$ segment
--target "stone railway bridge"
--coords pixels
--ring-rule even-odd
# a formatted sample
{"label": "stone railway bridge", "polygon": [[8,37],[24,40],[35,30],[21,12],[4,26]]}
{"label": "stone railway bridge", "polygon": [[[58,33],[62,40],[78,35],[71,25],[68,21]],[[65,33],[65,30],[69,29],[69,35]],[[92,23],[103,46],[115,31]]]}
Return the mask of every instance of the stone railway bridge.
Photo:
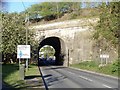
{"label": "stone railway bridge", "polygon": [[[99,60],[99,54],[100,56],[99,49],[96,49],[94,45],[94,40],[92,38],[92,33],[94,32],[94,28],[93,28],[97,23],[99,19],[100,18],[93,18],[87,19],[83,18],[85,19],[70,20],[61,22],[56,22],[48,24],[38,25],[29,27],[29,29],[34,30],[35,30],[36,35],[35,38],[39,43],[39,45],[38,50],[45,45],[50,45],[55,49],[55,53],[56,59],[57,64],[63,64],[64,66],[68,66],[68,64],[73,64],[78,63],[82,61],[89,60]],[[114,49],[110,52],[108,52],[106,53],[110,55],[110,61],[116,58],[117,56],[116,51]]]}

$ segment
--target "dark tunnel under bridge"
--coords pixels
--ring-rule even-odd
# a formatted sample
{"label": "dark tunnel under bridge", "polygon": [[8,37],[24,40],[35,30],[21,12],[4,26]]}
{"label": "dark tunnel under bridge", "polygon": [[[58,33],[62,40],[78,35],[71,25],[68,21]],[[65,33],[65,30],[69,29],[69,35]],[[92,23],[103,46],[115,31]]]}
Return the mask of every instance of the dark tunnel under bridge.
{"label": "dark tunnel under bridge", "polygon": [[[57,37],[50,37],[43,39],[40,43],[38,49],[38,57],[39,55],[39,51],[43,46],[48,45],[52,46],[55,50],[55,54],[56,60],[55,61],[55,65],[63,65],[64,63],[66,53],[64,52],[66,52],[65,48],[65,44],[63,40]],[[38,58],[38,64],[40,67],[39,56]]]}

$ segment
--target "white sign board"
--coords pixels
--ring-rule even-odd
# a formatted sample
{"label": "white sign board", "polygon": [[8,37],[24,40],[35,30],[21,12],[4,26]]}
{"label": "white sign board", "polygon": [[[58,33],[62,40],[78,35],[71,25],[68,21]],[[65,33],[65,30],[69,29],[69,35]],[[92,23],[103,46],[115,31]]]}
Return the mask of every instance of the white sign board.
{"label": "white sign board", "polygon": [[18,45],[17,48],[17,58],[30,58],[30,45]]}
{"label": "white sign board", "polygon": [[99,56],[101,57],[99,58],[109,58],[109,55],[103,54]]}

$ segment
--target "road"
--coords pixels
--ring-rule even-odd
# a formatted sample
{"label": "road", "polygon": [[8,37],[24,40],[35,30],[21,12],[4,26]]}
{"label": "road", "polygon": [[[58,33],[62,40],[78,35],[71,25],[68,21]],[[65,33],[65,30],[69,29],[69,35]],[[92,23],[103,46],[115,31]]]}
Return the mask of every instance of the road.
{"label": "road", "polygon": [[86,72],[82,71],[69,68],[61,66],[43,66],[41,67],[40,68],[42,73],[45,81],[49,89],[50,88],[110,88],[116,90],[118,90],[114,88],[118,88],[118,79],[104,76],[99,75]]}

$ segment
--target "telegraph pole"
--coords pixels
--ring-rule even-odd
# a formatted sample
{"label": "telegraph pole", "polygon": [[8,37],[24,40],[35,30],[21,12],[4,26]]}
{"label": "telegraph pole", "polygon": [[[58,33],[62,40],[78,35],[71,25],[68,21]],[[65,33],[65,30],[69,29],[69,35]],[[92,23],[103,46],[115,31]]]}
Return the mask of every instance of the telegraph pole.
{"label": "telegraph pole", "polygon": [[[29,15],[26,14],[26,18],[28,18],[27,20],[26,31],[26,45],[28,45],[28,31],[29,21]],[[26,72],[28,69],[28,57],[26,60]],[[28,14],[29,14],[29,13],[28,12]]]}
{"label": "telegraph pole", "polygon": [[[29,20],[29,13],[27,11],[26,13],[26,46],[28,43],[28,32]],[[26,72],[28,69],[28,57],[26,60]],[[26,8],[22,0],[21,0],[22,2],[22,4],[26,11]],[[28,16],[27,14],[28,13]]]}

